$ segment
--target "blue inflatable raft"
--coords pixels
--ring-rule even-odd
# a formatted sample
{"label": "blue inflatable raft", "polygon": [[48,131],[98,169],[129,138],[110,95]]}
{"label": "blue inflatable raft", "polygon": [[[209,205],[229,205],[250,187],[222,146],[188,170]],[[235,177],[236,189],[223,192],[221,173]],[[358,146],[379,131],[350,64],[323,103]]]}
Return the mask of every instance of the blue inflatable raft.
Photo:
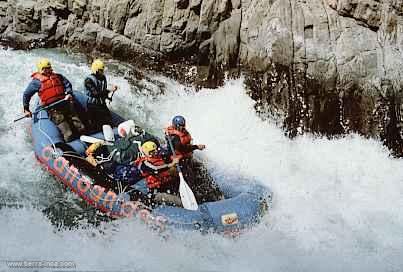
{"label": "blue inflatable raft", "polygon": [[[226,198],[213,202],[199,203],[199,209],[195,211],[187,210],[180,207],[165,204],[157,205],[151,208],[138,200],[132,200],[128,192],[112,190],[110,176],[96,171],[88,171],[88,164],[85,160],[85,150],[89,145],[77,139],[66,144],[57,127],[50,121],[46,109],[34,114],[32,121],[32,134],[36,158],[43,164],[48,171],[60,179],[63,184],[68,187],[85,201],[113,218],[130,217],[139,218],[151,226],[162,231],[168,228],[177,228],[185,230],[198,230],[203,232],[236,233],[256,224],[265,213],[271,201],[272,193],[265,187],[253,182],[245,186],[226,186],[217,182],[220,190]],[[87,97],[79,92],[74,92],[75,102],[85,111]],[[113,112],[114,127],[126,120]],[[144,181],[141,181],[130,189],[142,191],[146,190]],[[102,131],[88,136],[103,139]],[[37,104],[37,110],[41,108]]]}

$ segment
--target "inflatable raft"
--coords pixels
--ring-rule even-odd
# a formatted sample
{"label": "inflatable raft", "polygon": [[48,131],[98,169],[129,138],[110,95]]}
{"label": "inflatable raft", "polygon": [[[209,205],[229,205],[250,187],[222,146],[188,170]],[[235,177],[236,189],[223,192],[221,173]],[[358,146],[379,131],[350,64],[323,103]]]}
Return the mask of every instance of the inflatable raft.
{"label": "inflatable raft", "polygon": [[[155,205],[151,208],[139,200],[133,200],[129,191],[137,190],[142,191],[146,190],[145,182],[141,181],[134,186],[122,191],[116,190],[112,183],[111,177],[99,171],[93,171],[85,160],[85,151],[89,144],[78,139],[65,143],[57,127],[50,121],[46,109],[34,114],[32,121],[32,133],[35,155],[38,161],[43,164],[48,171],[54,175],[66,186],[86,202],[113,218],[130,217],[139,218],[152,227],[162,231],[168,228],[177,228],[185,230],[198,230],[204,232],[236,233],[257,223],[266,212],[268,207],[271,202],[272,194],[267,188],[254,182],[240,188],[236,186],[226,186],[217,182],[220,190],[224,194],[224,199],[210,202],[199,203],[198,210],[194,211],[166,204]],[[75,92],[74,97],[77,104],[82,110],[86,110],[87,97],[79,92]],[[115,128],[125,120],[117,114],[112,113]],[[103,139],[102,131],[88,136]],[[37,104],[37,110],[41,108]],[[118,136],[114,129],[116,138]]]}

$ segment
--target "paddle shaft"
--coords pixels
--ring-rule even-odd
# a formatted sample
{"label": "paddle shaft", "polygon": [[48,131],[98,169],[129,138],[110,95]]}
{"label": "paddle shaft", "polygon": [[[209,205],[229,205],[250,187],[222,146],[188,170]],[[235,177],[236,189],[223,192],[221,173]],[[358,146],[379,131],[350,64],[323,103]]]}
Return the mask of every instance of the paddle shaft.
{"label": "paddle shaft", "polygon": [[[176,159],[176,154],[171,140],[169,136],[170,135],[166,135],[167,141],[171,150],[172,154],[173,154],[173,158]],[[182,171],[178,163],[177,165],[176,163],[177,171],[182,174]]]}
{"label": "paddle shaft", "polygon": [[[34,115],[38,113],[43,110],[46,110],[61,103],[67,101],[64,99],[60,100],[59,100],[46,106],[39,109],[32,113],[32,115]],[[14,120],[14,122],[16,122],[28,117],[29,116],[25,115],[21,117]]]}
{"label": "paddle shaft", "polygon": [[[185,209],[192,210],[197,210],[198,206],[197,201],[191,189],[186,182],[183,176],[183,174],[179,164],[176,164],[179,175],[180,181],[179,188],[179,192],[183,206]],[[173,158],[176,159],[176,154],[171,140],[169,136],[170,135],[166,135],[167,141],[171,150],[173,154]]]}
{"label": "paddle shaft", "polygon": [[99,142],[106,145],[113,145],[113,143],[106,141],[105,140],[93,137],[92,136],[82,135],[81,137],[80,135],[80,140],[84,142],[91,143],[91,144]]}

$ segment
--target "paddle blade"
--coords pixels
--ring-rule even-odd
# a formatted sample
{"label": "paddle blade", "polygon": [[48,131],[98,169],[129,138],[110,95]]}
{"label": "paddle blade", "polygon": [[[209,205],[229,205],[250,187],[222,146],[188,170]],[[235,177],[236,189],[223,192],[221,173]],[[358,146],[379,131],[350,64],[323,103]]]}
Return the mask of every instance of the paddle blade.
{"label": "paddle blade", "polygon": [[80,140],[84,142],[91,143],[104,142],[104,140],[89,136],[83,135],[81,137],[80,135]]}
{"label": "paddle blade", "polygon": [[192,210],[198,210],[198,205],[194,195],[192,191],[186,182],[181,172],[179,172],[180,182],[179,188],[179,192],[183,206],[185,209]]}
{"label": "paddle blade", "polygon": [[114,142],[115,140],[114,133],[112,127],[109,125],[103,125],[103,134],[106,141],[110,142]]}

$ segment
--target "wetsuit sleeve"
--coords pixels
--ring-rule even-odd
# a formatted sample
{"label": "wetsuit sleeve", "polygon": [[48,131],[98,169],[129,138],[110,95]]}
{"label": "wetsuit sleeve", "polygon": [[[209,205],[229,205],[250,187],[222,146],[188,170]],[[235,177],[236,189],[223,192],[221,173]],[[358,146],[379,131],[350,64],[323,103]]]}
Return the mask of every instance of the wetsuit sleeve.
{"label": "wetsuit sleeve", "polygon": [[[187,144],[181,144],[179,136],[175,135],[165,136],[170,138],[174,149],[182,153],[188,153],[193,152],[193,151],[198,149],[198,147],[197,145]],[[170,149],[169,150],[170,155],[172,155],[172,153]]]}
{"label": "wetsuit sleeve", "polygon": [[94,83],[90,78],[86,78],[84,81],[84,85],[87,90],[88,91],[90,92],[92,97],[96,97],[97,98],[99,94],[98,93],[97,89]]}
{"label": "wetsuit sleeve", "polygon": [[182,153],[186,153],[193,152],[193,151],[198,149],[198,146],[196,145],[188,144],[186,145],[180,144],[177,146],[177,150],[181,152]]}
{"label": "wetsuit sleeve", "polygon": [[25,90],[23,94],[23,106],[25,110],[29,110],[29,104],[31,99],[33,95],[39,91],[40,87],[40,81],[36,79],[33,79],[29,84]]}
{"label": "wetsuit sleeve", "polygon": [[65,89],[65,93],[67,94],[71,94],[73,93],[72,86],[71,82],[66,78],[63,75],[59,74],[58,74],[61,79]]}
{"label": "wetsuit sleeve", "polygon": [[197,149],[198,149],[198,147],[197,145],[187,144],[182,144],[180,141],[180,140],[179,136],[175,135],[172,135],[171,138],[172,143],[174,147],[174,149],[182,153],[189,153]]}

